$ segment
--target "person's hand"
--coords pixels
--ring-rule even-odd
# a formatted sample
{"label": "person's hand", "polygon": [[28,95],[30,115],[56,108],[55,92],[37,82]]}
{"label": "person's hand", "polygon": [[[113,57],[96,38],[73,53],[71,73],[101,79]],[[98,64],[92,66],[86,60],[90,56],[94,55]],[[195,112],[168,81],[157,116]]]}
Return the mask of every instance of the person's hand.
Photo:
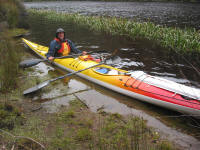
{"label": "person's hand", "polygon": [[83,50],[82,55],[86,55],[87,53],[88,52],[84,51]]}
{"label": "person's hand", "polygon": [[55,58],[52,56],[51,56],[47,59],[51,61]]}

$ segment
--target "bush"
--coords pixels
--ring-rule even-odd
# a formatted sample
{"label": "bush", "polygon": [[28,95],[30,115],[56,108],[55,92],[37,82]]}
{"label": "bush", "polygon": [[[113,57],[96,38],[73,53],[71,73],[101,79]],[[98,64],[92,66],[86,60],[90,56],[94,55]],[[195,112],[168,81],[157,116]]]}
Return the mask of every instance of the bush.
{"label": "bush", "polygon": [[11,89],[16,88],[17,79],[17,75],[19,71],[18,66],[20,59],[19,53],[19,49],[17,46],[16,42],[9,37],[7,32],[3,32],[5,33],[1,33],[0,38],[0,51],[1,55],[0,64],[0,92],[6,92],[10,90]]}
{"label": "bush", "polygon": [[24,21],[27,19],[24,19],[26,12],[25,14],[25,9],[21,2],[17,0],[0,0],[0,22],[6,21],[9,25],[10,28],[19,27],[28,27],[27,23]]}

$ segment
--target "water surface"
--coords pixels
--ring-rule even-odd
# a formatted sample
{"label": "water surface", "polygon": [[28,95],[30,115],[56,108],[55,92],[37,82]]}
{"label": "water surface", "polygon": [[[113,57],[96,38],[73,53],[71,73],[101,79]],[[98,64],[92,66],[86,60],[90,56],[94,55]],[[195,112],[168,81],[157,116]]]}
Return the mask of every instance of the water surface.
{"label": "water surface", "polygon": [[195,27],[196,29],[200,29],[200,3],[184,3],[172,2],[174,3],[168,2],[101,2],[81,1],[69,1],[65,2],[26,2],[25,5],[28,8],[42,9],[49,10],[54,10],[60,12],[74,13],[78,13],[84,15],[108,16],[121,17],[143,21],[152,21],[156,23],[169,26],[190,27]]}

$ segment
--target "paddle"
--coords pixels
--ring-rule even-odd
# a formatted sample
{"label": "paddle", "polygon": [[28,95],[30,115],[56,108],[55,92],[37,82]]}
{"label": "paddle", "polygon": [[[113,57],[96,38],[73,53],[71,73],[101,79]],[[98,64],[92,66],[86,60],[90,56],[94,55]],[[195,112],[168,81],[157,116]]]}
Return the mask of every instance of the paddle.
{"label": "paddle", "polygon": [[14,38],[21,38],[27,36],[31,34],[30,32],[26,32],[28,33],[20,34],[12,36]]}
{"label": "paddle", "polygon": [[[40,63],[40,62],[44,62],[49,60],[45,58],[46,59],[28,59],[23,61],[19,63],[19,67],[24,68],[26,68],[34,66]],[[75,55],[71,55],[59,57],[55,57],[54,59],[71,58],[72,58],[76,56],[80,56],[82,54],[77,55],[79,54],[73,54]]]}
{"label": "paddle", "polygon": [[[20,61],[19,67],[24,68],[26,68],[31,67],[40,63],[40,62],[44,62],[49,60],[47,59],[27,59],[29,60],[25,60],[21,62]],[[66,56],[56,57],[53,59],[59,59],[68,58],[72,58],[82,55],[82,53],[78,53],[80,54],[74,54]],[[96,54],[97,53],[102,52],[106,52],[102,50],[100,51],[96,51]],[[91,52],[87,52],[87,54],[95,53],[95,52]]]}
{"label": "paddle", "polygon": [[102,62],[98,64],[91,66],[87,68],[83,69],[70,73],[64,75],[56,78],[45,81],[39,84],[24,91],[23,94],[26,95],[37,91],[44,87],[45,87],[52,82],[58,80],[58,79],[62,79],[73,75],[78,73],[89,69],[103,64],[111,65],[112,64],[117,63],[121,60],[120,57],[116,56],[111,58],[106,59]]}

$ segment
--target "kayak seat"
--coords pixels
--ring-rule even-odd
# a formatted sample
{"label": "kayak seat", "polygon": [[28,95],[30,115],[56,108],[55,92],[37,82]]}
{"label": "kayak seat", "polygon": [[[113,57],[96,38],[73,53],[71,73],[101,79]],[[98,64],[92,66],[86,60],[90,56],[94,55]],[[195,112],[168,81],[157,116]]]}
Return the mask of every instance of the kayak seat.
{"label": "kayak seat", "polygon": [[99,68],[94,70],[96,71],[103,74],[107,74],[109,70],[108,68]]}

